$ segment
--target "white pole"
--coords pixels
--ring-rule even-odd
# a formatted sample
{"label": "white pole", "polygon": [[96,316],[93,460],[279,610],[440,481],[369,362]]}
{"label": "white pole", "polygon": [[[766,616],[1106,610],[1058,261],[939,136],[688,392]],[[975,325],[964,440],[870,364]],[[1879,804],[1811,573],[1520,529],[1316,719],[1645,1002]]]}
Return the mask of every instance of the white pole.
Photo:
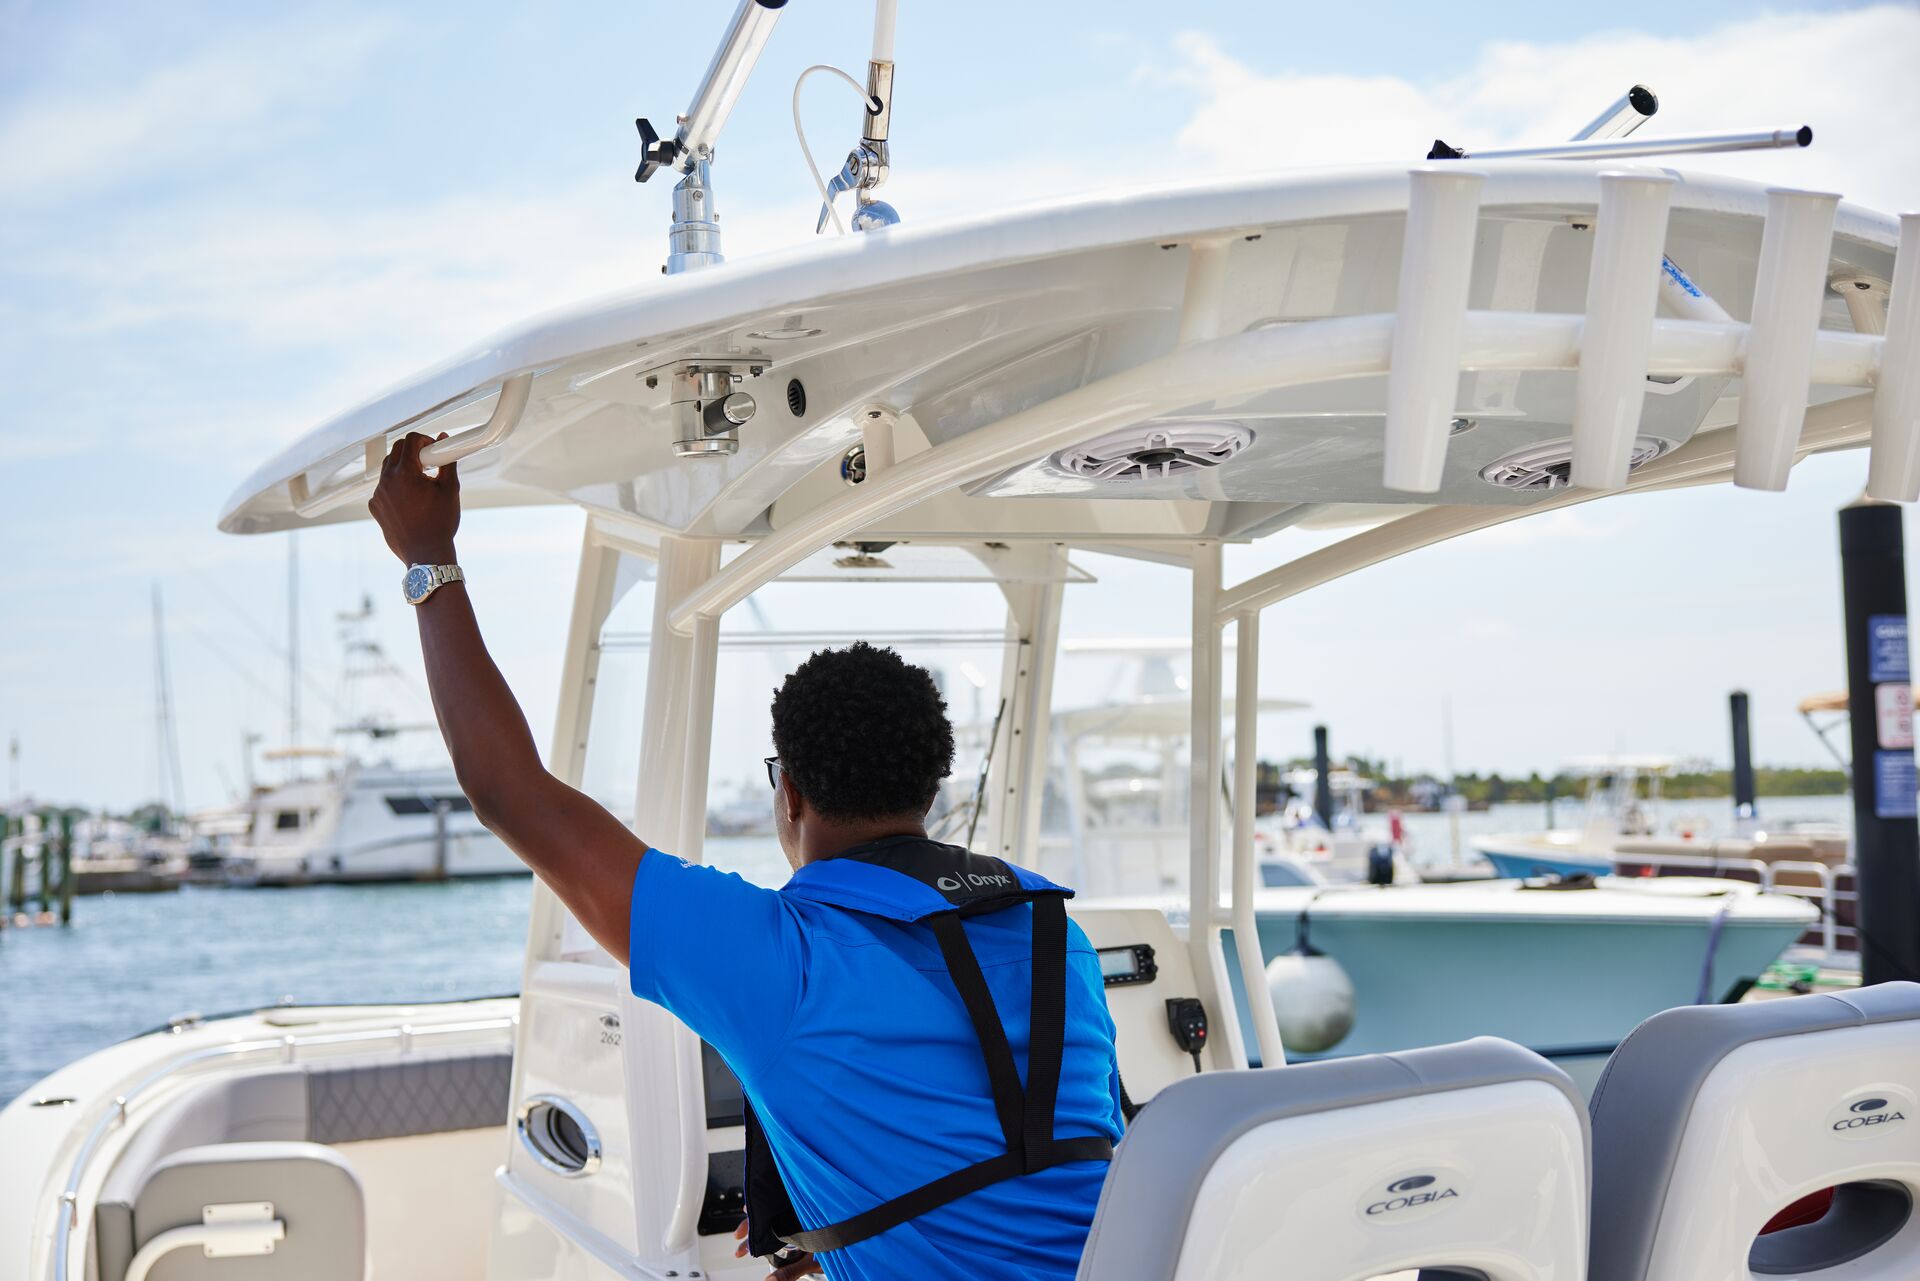
{"label": "white pole", "polygon": [[1259,615],[1255,610],[1240,614],[1236,621],[1235,745],[1233,799],[1233,833],[1230,890],[1230,911],[1236,951],[1263,1066],[1276,1067],[1286,1064],[1286,1056],[1268,987],[1254,904],[1255,879],[1254,830],[1257,789],[1257,743],[1259,656]]}
{"label": "white pole", "polygon": [[1606,490],[1625,486],[1644,401],[1653,321],[1658,296],[1672,179],[1660,174],[1605,173],[1600,176],[1601,190],[1576,381],[1571,481],[1575,486]]}
{"label": "white pole", "polygon": [[873,42],[871,60],[875,62],[892,62],[897,20],[897,0],[876,0]]}
{"label": "white pole", "polygon": [[1439,490],[1459,380],[1463,325],[1469,294],[1482,174],[1446,166],[1413,170],[1405,228],[1387,388],[1384,485],[1399,491],[1429,493]]}
{"label": "white pole", "polygon": [[1195,547],[1192,563],[1192,586],[1189,769],[1189,908],[1188,943],[1198,994],[1210,1016],[1214,1033],[1209,1044],[1208,1061],[1216,1068],[1244,1067],[1248,1059],[1221,945],[1219,852],[1220,848],[1222,724],[1221,688],[1222,636],[1216,613],[1221,584],[1222,554],[1220,543],[1208,542]]}
{"label": "white pole", "polygon": [[[697,1259],[696,1220],[704,1189],[707,1155],[698,1043],[691,1032],[661,1009],[625,993],[621,1000],[622,1050],[633,1183],[636,1236],[643,1256],[674,1259],[674,1266]],[[704,818],[704,799],[692,801],[693,782],[706,774],[706,760],[689,761],[688,746],[710,730],[690,723],[712,715],[712,667],[698,656],[713,647],[715,620],[701,619],[688,636],[672,631],[667,622],[673,600],[713,574],[719,563],[718,541],[662,537],[656,580],[640,760],[636,786],[635,828],[644,840],[679,843],[692,839],[691,856],[701,853],[691,827]],[[687,813],[697,807],[701,820]]]}
{"label": "white pole", "polygon": [[1920,373],[1915,364],[1920,361],[1920,212],[1903,214],[1875,400],[1869,476],[1866,493],[1874,499],[1911,502],[1920,497]]}
{"label": "white pole", "polygon": [[1777,491],[1785,489],[1808,404],[1814,344],[1825,294],[1833,226],[1838,196],[1785,189],[1769,190],[1750,326],[1743,362],[1743,389],[1736,432],[1735,485],[1747,488]]}

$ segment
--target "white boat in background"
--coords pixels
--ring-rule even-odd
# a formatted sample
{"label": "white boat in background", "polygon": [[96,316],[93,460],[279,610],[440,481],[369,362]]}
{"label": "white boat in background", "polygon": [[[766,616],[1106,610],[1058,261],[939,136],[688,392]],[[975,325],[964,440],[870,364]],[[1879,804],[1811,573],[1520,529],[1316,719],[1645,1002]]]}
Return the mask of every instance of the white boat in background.
{"label": "white boat in background", "polygon": [[[1502,878],[1581,874],[1602,875],[1612,872],[1614,852],[1625,842],[1643,842],[1660,838],[1656,823],[1663,781],[1676,768],[1674,758],[1649,755],[1611,755],[1575,759],[1561,772],[1585,779],[1580,825],[1537,832],[1495,834],[1474,838],[1474,846]],[[1671,832],[1672,839],[1685,843],[1707,840],[1707,824],[1697,819],[1686,819]]]}
{"label": "white boat in background", "polygon": [[260,789],[245,803],[246,833],[228,844],[222,858],[222,878],[229,885],[264,886],[435,880],[526,874],[526,866],[476,818],[450,767],[400,767],[389,764],[366,764],[336,752],[325,757],[332,765],[323,773]]}
{"label": "white boat in background", "polygon": [[[391,707],[408,690],[403,676],[367,632],[374,608],[370,599],[336,616],[343,653],[336,734],[359,747],[355,750],[294,744],[261,752],[270,771],[284,767],[288,777],[276,784],[250,785],[248,795],[229,812],[202,816],[200,878],[239,887],[439,880],[527,874],[525,865],[477,819],[446,758],[433,722],[400,723]],[[411,760],[397,756],[398,744],[409,740],[423,744]]]}
{"label": "white boat in background", "polygon": [[[722,618],[787,573],[866,592],[930,546],[985,566],[1006,604],[995,741],[969,822],[977,850],[1029,864],[1040,850],[1062,609],[1077,547],[1178,566],[1191,638],[1183,905],[1080,899],[1071,912],[1102,957],[1121,1073],[1143,1110],[1118,1151],[1081,1275],[1105,1281],[1414,1277],[1570,1281],[1619,1240],[1646,1240],[1680,1262],[1655,1280],[1798,1274],[1755,1233],[1802,1194],[1898,1179],[1831,1227],[1851,1275],[1889,1279],[1919,1273],[1920,1126],[1853,1129],[1920,1095],[1920,990],[1706,1010],[1718,1050],[1666,1032],[1686,1011],[1583,1047],[1629,1081],[1587,1107],[1563,1074],[1520,1046],[1491,1040],[1249,1074],[1289,1058],[1268,983],[1326,959],[1266,935],[1280,921],[1330,942],[1345,918],[1415,940],[1446,904],[1525,903],[1536,939],[1503,959],[1535,980],[1584,914],[1633,924],[1676,1001],[1719,1000],[1811,916],[1799,900],[1738,887],[1481,885],[1259,888],[1254,805],[1262,612],[1314,587],[1445,539],[1611,494],[1728,482],[1775,490],[1805,453],[1873,446],[1873,493],[1911,501],[1919,491],[1920,223],[1715,176],[1600,166],[1664,152],[1808,142],[1805,129],[1723,139],[1618,139],[1652,110],[1637,88],[1577,142],[1519,156],[1295,172],[1076,199],[949,224],[904,222],[872,193],[888,172],[894,6],[881,0],[859,145],[833,186],[855,200],[854,235],[722,266],[712,144],[782,6],[745,0],[676,138],[649,140],[644,171],[681,174],[665,277],[519,326],[321,425],[244,481],[221,518],[230,533],[265,533],[358,515],[385,447],[406,430],[449,434],[421,452],[429,467],[457,460],[469,507],[570,501],[588,513],[549,768],[578,785],[635,717],[604,642],[622,610],[650,619],[632,825],[690,861],[704,858]],[[144,1036],[58,1070],[0,1114],[0,1265],[27,1281],[137,1281],[161,1255],[176,1275],[488,1277],[492,1281],[749,1281],[766,1266],[733,1255],[744,1185],[739,1085],[690,1030],[631,994],[626,975],[538,881],[517,1003],[262,1013]],[[1339,957],[1343,970],[1377,963],[1408,1002],[1438,1014],[1466,983],[1430,938],[1415,951]],[[1222,545],[1261,540],[1274,552],[1265,571],[1229,582]],[[1606,974],[1517,997],[1548,1008],[1585,1001]],[[1359,527],[1330,542],[1288,538],[1312,518]],[[1853,291],[1820,308],[1830,282],[1873,278],[1899,290]],[[1227,734],[1225,632],[1232,628],[1235,713]],[[1428,1024],[1368,1044],[1452,1034]],[[1193,1038],[1194,1003],[1218,1035]]]}

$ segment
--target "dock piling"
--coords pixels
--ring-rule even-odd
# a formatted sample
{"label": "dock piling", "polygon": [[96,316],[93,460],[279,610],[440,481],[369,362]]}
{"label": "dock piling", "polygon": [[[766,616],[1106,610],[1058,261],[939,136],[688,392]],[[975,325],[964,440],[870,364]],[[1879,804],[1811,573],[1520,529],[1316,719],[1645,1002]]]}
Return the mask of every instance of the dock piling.
{"label": "dock piling", "polygon": [[73,863],[73,814],[69,811],[62,811],[59,817],[60,834],[59,845],[60,898],[59,917],[61,926],[71,926],[75,885],[75,877]]}
{"label": "dock piling", "polygon": [[1852,761],[1854,840],[1863,984],[1920,978],[1920,826],[1916,825],[1917,798],[1902,513],[1899,506],[1863,499],[1839,511]]}
{"label": "dock piling", "polygon": [[1313,800],[1314,812],[1329,832],[1333,830],[1334,821],[1333,802],[1330,776],[1331,768],[1327,726],[1315,726],[1313,730],[1314,750],[1313,760],[1316,777]]}
{"label": "dock piling", "polygon": [[1755,776],[1752,761],[1748,694],[1744,691],[1732,691],[1729,696],[1732,742],[1732,785],[1734,805],[1734,826],[1737,835],[1744,836],[1751,834],[1758,822]]}
{"label": "dock piling", "polygon": [[49,831],[51,812],[47,811],[40,814],[36,847],[38,870],[38,892],[40,916],[43,920],[51,915],[53,903],[53,865],[55,852]]}

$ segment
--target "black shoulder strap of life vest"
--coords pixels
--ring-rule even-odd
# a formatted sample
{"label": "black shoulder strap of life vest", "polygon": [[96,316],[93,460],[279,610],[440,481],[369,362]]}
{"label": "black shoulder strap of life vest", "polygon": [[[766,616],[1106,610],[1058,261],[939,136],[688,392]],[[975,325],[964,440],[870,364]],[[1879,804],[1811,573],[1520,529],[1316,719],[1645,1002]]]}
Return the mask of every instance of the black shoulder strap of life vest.
{"label": "black shoulder strap of life vest", "polygon": [[[1067,964],[1067,918],[1062,894],[1042,893],[1032,897],[1033,913],[1029,1062],[1025,1087],[981,968],[963,929],[961,911],[924,917],[934,934],[981,1046],[993,1099],[1007,1151],[942,1177],[838,1223],[810,1230],[772,1232],[789,1245],[814,1254],[845,1248],[993,1184],[1069,1162],[1112,1159],[1113,1145],[1103,1136],[1055,1138],[1054,1115],[1064,1047]],[[748,1213],[754,1240],[765,1240],[759,1223],[795,1222],[782,1184],[777,1198],[767,1191],[763,1180],[759,1200],[750,1179]],[[758,1125],[748,1127],[748,1163],[756,1171],[776,1169]]]}

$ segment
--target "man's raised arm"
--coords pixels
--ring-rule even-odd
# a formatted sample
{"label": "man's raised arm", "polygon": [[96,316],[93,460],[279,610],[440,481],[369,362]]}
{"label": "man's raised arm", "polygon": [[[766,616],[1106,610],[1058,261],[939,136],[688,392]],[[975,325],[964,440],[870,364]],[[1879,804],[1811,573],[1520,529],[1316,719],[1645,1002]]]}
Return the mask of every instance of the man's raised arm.
{"label": "man's raised arm", "polygon": [[[552,776],[544,766],[519,705],[485,647],[464,583],[455,580],[438,587],[416,609],[432,703],[460,785],[479,818],[550,886],[594,939],[624,965],[628,958],[632,883],[648,846],[598,803]],[[454,537],[461,519],[456,465],[448,464],[429,477],[419,460],[430,439],[414,432],[393,446],[369,506],[390,548],[407,565],[455,565]]]}

